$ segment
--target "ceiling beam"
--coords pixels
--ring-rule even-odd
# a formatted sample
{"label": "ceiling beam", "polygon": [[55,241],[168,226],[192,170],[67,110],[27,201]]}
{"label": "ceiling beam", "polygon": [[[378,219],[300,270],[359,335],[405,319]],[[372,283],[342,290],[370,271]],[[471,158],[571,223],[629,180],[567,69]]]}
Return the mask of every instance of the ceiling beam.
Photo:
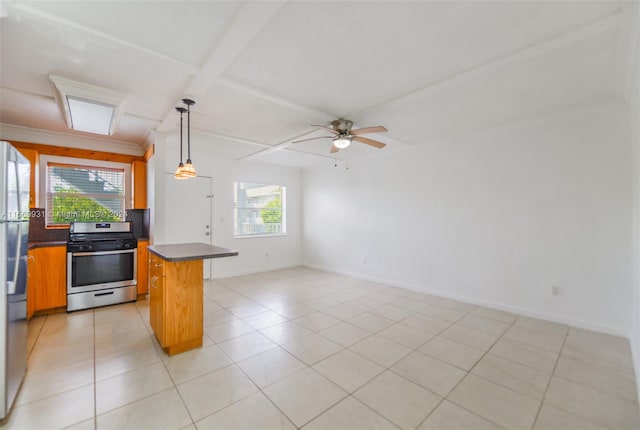
{"label": "ceiling beam", "polygon": [[623,19],[623,13],[619,11],[610,15],[574,29],[561,35],[506,55],[467,70],[453,76],[384,102],[364,109],[348,116],[354,121],[367,115],[382,112],[399,107],[408,103],[459,85],[467,81],[495,73],[505,68],[568,46],[621,26]]}
{"label": "ceiling beam", "polygon": [[180,67],[185,72],[191,75],[197,74],[200,70],[196,67],[174,58],[150,49],[113,36],[97,30],[63,18],[43,12],[24,3],[7,2],[9,3],[2,3],[7,6],[8,16],[14,16],[20,19],[26,16],[35,21],[60,27],[68,28],[85,33],[124,47],[152,56]]}
{"label": "ceiling beam", "polygon": [[272,146],[264,143],[246,139],[232,136],[225,135],[217,133],[202,131],[199,130],[194,132],[198,135],[217,138],[230,141],[258,147],[263,148],[271,148]]}
{"label": "ceiling beam", "polygon": [[260,90],[253,88],[248,85],[233,79],[226,76],[220,76],[216,83],[239,91],[250,95],[265,101],[287,108],[300,112],[307,113],[316,117],[316,121],[320,122],[324,121],[329,122],[335,119],[336,116],[326,112],[320,111],[302,104],[290,101],[278,96],[269,93],[261,89]]}
{"label": "ceiling beam", "polygon": [[314,133],[318,131],[317,129],[310,129],[310,130],[280,142],[267,148],[263,150],[240,158],[240,160],[246,159],[256,155],[265,155],[279,150],[284,149],[293,144],[293,141],[300,139],[310,134]]}
{"label": "ceiling beam", "polygon": [[[274,1],[270,2],[246,2],[237,13],[225,32],[221,41],[211,53],[201,68],[183,94],[196,100],[204,96],[209,89],[243,50],[256,36],[262,29],[279,11],[285,3],[284,1]],[[164,118],[157,131],[166,132],[173,128],[176,122],[175,110],[171,109]]]}

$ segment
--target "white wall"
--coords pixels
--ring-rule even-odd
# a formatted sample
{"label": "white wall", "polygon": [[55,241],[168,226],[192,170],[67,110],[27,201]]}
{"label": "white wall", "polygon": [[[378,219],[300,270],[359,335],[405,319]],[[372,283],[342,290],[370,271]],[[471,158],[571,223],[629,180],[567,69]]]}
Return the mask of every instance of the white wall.
{"label": "white wall", "polygon": [[[307,265],[581,326],[627,336],[631,322],[631,152],[626,104],[614,104],[580,109],[461,136],[432,145],[426,144],[352,161],[349,170],[328,165],[305,169],[303,179],[303,238],[304,260]],[[560,286],[561,296],[552,297],[551,286]]]}
{"label": "white wall", "polygon": [[[207,145],[200,142],[197,146],[192,144],[192,159],[199,175],[212,177],[214,190],[213,221],[214,244],[239,251],[239,256],[214,260],[213,277],[218,278],[265,271],[300,265],[302,252],[301,239],[301,169],[225,158],[212,152]],[[242,181],[283,185],[287,187],[287,234],[283,236],[234,239],[233,234],[233,181]],[[150,201],[153,234],[152,241],[156,244],[164,244],[164,219],[166,207],[171,204],[172,199],[165,191],[165,180],[175,180],[165,173],[174,171],[178,162],[178,145],[176,140],[160,134],[156,138],[155,155],[151,159],[153,179],[149,187]]]}
{"label": "white wall", "polygon": [[[631,345],[634,358],[634,364],[636,376],[636,380],[640,382],[640,273],[640,80],[636,79],[631,100],[630,118],[631,130],[631,136],[633,148],[633,250],[632,258],[633,264],[633,319],[630,337]],[[640,383],[637,384],[638,394],[638,398],[640,398]]]}
{"label": "white wall", "polygon": [[[633,150],[633,252],[632,256],[633,266],[633,319],[630,337],[634,361],[636,380],[640,382],[640,78],[637,74],[640,70],[640,53],[638,49],[640,45],[640,8],[636,4],[635,15],[635,34],[633,40],[635,44],[635,57],[632,61],[631,74],[634,78],[629,96],[630,102],[630,116],[631,138]],[[638,396],[640,399],[640,383],[637,383]]]}

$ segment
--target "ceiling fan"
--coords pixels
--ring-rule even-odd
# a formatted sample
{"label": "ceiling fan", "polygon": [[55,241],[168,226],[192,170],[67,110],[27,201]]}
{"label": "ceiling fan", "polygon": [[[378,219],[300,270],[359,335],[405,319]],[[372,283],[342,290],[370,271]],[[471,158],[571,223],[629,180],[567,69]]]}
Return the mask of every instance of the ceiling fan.
{"label": "ceiling fan", "polygon": [[352,130],[353,122],[345,119],[338,119],[331,122],[331,127],[320,125],[311,125],[314,127],[322,128],[334,134],[332,135],[299,140],[292,142],[295,143],[319,139],[332,139],[332,144],[330,153],[335,153],[342,149],[346,148],[354,141],[366,144],[381,149],[386,145],[381,142],[361,136],[361,135],[371,133],[380,133],[389,131],[383,126],[379,126],[369,127]]}

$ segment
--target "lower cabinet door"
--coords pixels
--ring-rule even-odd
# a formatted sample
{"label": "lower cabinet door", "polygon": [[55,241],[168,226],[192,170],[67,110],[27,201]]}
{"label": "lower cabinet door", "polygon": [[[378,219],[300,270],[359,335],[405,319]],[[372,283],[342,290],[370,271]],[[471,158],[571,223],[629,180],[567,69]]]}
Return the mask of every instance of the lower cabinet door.
{"label": "lower cabinet door", "polygon": [[149,261],[149,299],[150,321],[151,326],[160,344],[164,347],[166,346],[164,297],[165,293],[165,287],[164,264],[162,260],[152,255]]}

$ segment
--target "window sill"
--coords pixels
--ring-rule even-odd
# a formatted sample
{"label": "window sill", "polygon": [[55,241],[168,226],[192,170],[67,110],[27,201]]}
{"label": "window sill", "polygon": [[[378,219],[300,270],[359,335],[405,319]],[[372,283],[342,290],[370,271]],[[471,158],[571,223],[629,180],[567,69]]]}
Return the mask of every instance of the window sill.
{"label": "window sill", "polygon": [[275,237],[279,237],[288,235],[285,233],[274,233],[272,234],[261,234],[249,235],[235,236],[234,234],[234,239],[246,239],[254,238]]}

